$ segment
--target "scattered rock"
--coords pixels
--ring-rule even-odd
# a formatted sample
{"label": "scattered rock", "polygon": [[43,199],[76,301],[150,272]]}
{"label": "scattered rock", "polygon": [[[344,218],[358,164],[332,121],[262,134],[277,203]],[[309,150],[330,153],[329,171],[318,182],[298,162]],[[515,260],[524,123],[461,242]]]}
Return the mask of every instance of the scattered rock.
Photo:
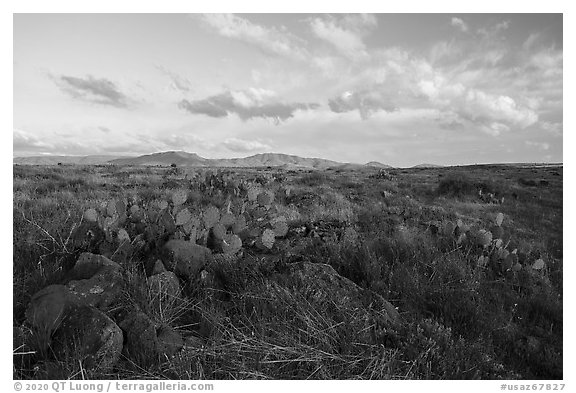
{"label": "scattered rock", "polygon": [[350,280],[339,275],[330,265],[304,262],[287,265],[288,271],[274,276],[267,283],[268,288],[275,292],[280,293],[285,290],[303,297],[309,302],[316,311],[324,315],[328,315],[340,321],[346,321],[358,327],[354,337],[360,341],[373,344],[394,337],[396,331],[402,323],[401,318],[395,307],[379,295],[369,290],[362,288]]}
{"label": "scattered rock", "polygon": [[196,349],[201,348],[206,344],[204,339],[200,337],[194,336],[189,336],[184,338],[183,347],[185,349]]}
{"label": "scattered rock", "polygon": [[101,255],[89,253],[83,253],[81,255],[70,273],[70,279],[75,280],[88,279],[93,277],[93,276],[104,268],[108,268],[112,270],[120,271],[121,267],[119,264]]}
{"label": "scattered rock", "polygon": [[180,334],[173,329],[169,327],[163,327],[158,331],[157,336],[158,341],[157,350],[159,354],[164,356],[171,357],[178,353],[184,346],[184,342]]}
{"label": "scattered rock", "polygon": [[156,330],[157,326],[146,314],[140,311],[134,311],[125,317],[119,324],[125,335],[125,339],[124,351],[125,355],[139,364],[144,366],[153,364],[156,357],[156,347],[157,343]]}
{"label": "scattered rock", "polygon": [[52,346],[55,354],[60,358],[64,358],[68,356],[79,357],[82,362],[82,366],[88,369],[108,369],[119,360],[123,345],[123,334],[120,328],[103,312],[93,307],[86,305],[76,305],[71,308],[53,335]]}
{"label": "scattered rock", "polygon": [[26,319],[28,323],[41,336],[45,336],[47,340],[55,329],[56,330],[62,321],[71,305],[76,302],[76,298],[71,294],[66,286],[62,285],[50,285],[33,295],[26,311]]}
{"label": "scattered rock", "polygon": [[166,243],[165,248],[168,253],[168,262],[165,261],[168,269],[171,270],[177,274],[184,277],[188,280],[193,280],[207,263],[211,262],[212,256],[211,249],[183,240],[171,240]]}
{"label": "scattered rock", "polygon": [[125,355],[141,366],[149,366],[175,354],[183,347],[183,341],[180,335],[170,327],[160,325],[156,323],[144,313],[136,310],[130,313],[120,322],[120,326],[124,332],[126,337],[124,348]]}
{"label": "scattered rock", "polygon": [[161,273],[166,272],[166,269],[164,265],[161,260],[158,259],[154,264],[153,268],[152,269],[151,275],[155,275]]}
{"label": "scattered rock", "polygon": [[124,285],[123,277],[120,271],[115,268],[110,266],[102,267],[102,268],[90,278],[70,281],[67,286],[71,294],[77,298],[78,303],[93,306],[103,310],[107,309],[111,305],[119,301]]}

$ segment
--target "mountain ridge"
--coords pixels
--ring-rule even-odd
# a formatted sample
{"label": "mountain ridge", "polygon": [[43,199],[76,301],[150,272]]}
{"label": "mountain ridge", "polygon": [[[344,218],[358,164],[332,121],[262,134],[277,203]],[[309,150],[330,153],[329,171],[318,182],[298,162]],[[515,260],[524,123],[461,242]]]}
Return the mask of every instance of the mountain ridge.
{"label": "mountain ridge", "polygon": [[17,157],[13,158],[13,164],[30,165],[81,164],[85,165],[106,164],[132,166],[169,166],[173,164],[184,167],[280,167],[286,169],[303,169],[307,168],[324,169],[332,167],[364,166],[360,164],[346,163],[320,158],[311,158],[279,153],[261,153],[239,158],[204,158],[195,153],[191,153],[183,151],[166,151],[136,156],[107,156],[103,155],[85,156],[45,156]]}

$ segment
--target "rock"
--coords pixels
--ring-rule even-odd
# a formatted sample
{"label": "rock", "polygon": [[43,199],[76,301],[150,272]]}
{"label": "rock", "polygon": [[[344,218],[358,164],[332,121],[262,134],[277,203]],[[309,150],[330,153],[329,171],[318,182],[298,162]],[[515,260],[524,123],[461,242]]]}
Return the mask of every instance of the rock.
{"label": "rock", "polygon": [[103,267],[98,272],[88,279],[76,280],[71,281],[66,285],[71,294],[77,298],[79,303],[96,307],[102,310],[109,308],[109,306],[120,300],[121,295],[124,285],[122,274],[113,267]]}
{"label": "rock", "polygon": [[157,326],[146,314],[140,311],[134,311],[126,316],[119,324],[125,335],[126,341],[124,347],[124,351],[126,356],[144,367],[152,364],[156,356],[156,351],[157,341],[156,330]]}
{"label": "rock", "polygon": [[76,298],[71,294],[66,286],[62,285],[50,285],[33,295],[26,311],[26,319],[28,323],[41,337],[46,335],[46,340],[48,340],[52,332],[57,329],[68,311],[69,307],[76,302]]}
{"label": "rock", "polygon": [[74,280],[89,279],[104,268],[108,268],[112,270],[120,271],[121,267],[118,263],[114,262],[102,255],[87,253],[80,254],[81,255],[70,273],[70,278]]}
{"label": "rock", "polygon": [[167,326],[161,326],[155,322],[143,312],[136,310],[127,315],[120,323],[120,326],[125,333],[126,341],[124,348],[126,356],[134,361],[141,366],[150,366],[158,362],[177,353],[183,347],[183,341],[180,335],[171,328]]}
{"label": "rock", "polygon": [[186,349],[196,349],[201,348],[206,344],[205,340],[200,337],[194,336],[189,336],[184,339],[183,348]]}
{"label": "rock", "polygon": [[163,264],[161,260],[158,259],[154,264],[153,268],[152,269],[151,275],[155,275],[164,272],[166,272],[166,269]]}
{"label": "rock", "polygon": [[159,330],[157,335],[158,343],[157,350],[159,354],[167,357],[171,357],[178,353],[184,346],[184,342],[180,334],[173,329],[169,327],[164,327]]}
{"label": "rock", "polygon": [[179,275],[184,277],[188,280],[193,280],[207,263],[211,262],[212,256],[211,250],[205,247],[183,240],[170,240],[165,244],[165,249],[168,253],[168,262],[165,261],[168,269]]}
{"label": "rock", "polygon": [[401,317],[395,307],[379,295],[369,290],[362,288],[350,280],[339,275],[330,265],[305,262],[301,262],[288,265],[288,271],[274,276],[267,280],[267,289],[280,295],[286,290],[297,297],[301,296],[321,315],[332,318],[337,322],[344,322],[351,325],[356,331],[352,333],[355,340],[372,344],[395,338],[395,333],[402,323]]}
{"label": "rock", "polygon": [[109,369],[119,360],[123,345],[123,333],[116,323],[101,311],[88,305],[76,305],[71,307],[60,325],[53,335],[52,346],[55,354],[61,359],[70,356],[82,361],[82,366],[88,369]]}
{"label": "rock", "polygon": [[181,297],[181,291],[179,279],[177,277],[173,272],[165,271],[164,272],[150,276],[147,283],[152,308],[156,310],[166,310],[177,302]]}

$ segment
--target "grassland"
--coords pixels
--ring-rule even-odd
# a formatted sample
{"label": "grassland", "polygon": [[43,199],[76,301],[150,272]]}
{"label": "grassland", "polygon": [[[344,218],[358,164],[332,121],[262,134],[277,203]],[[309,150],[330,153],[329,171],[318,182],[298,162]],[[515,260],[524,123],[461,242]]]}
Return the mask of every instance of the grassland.
{"label": "grassland", "polygon": [[[177,329],[186,330],[191,314],[203,316],[203,345],[146,368],[128,361],[121,362],[114,370],[89,372],[89,378],[243,379],[247,378],[304,379],[562,379],[563,349],[563,250],[563,169],[559,167],[476,166],[461,168],[367,170],[285,171],[266,169],[232,170],[233,177],[254,181],[273,177],[291,192],[274,200],[289,220],[290,233],[269,254],[246,248],[240,262],[215,266],[215,271],[226,283],[217,297],[209,288],[198,286],[188,290],[185,302],[160,317]],[[186,169],[103,166],[13,166],[13,325],[20,328],[25,320],[25,310],[33,294],[48,285],[61,282],[82,251],[94,251],[74,237],[74,230],[82,220],[83,212],[113,198],[137,198],[145,202],[169,197],[175,189],[189,189],[188,204],[224,206],[226,196],[199,192],[192,187]],[[343,348],[354,322],[337,324],[294,295],[273,304],[261,300],[253,284],[260,277],[281,272],[284,265],[294,259],[330,264],[339,274],[384,297],[397,308],[404,322],[391,341],[368,347],[353,343]],[[517,253],[521,271],[478,265],[478,256],[494,252],[471,241],[460,242],[443,232],[445,225],[459,220],[474,229],[492,229],[497,213],[503,213],[503,247]],[[85,375],[72,355],[66,359],[56,359],[48,353],[19,354],[15,337],[14,379],[79,378]],[[145,261],[133,260],[127,282],[134,283],[146,276]],[[357,239],[344,245],[332,234],[350,225],[357,231]],[[145,296],[129,285],[124,302],[146,303]],[[530,267],[541,258],[546,265],[537,271]],[[493,194],[493,201],[478,196],[481,189],[483,195]]]}

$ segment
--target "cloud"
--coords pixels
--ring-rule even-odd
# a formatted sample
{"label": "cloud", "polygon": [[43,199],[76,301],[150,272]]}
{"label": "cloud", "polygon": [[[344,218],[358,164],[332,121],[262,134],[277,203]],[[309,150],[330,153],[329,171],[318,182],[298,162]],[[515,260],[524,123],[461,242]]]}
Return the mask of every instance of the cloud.
{"label": "cloud", "polygon": [[291,58],[305,59],[307,57],[304,49],[299,44],[299,40],[294,36],[284,31],[281,31],[273,27],[267,27],[253,23],[246,19],[233,14],[203,14],[197,17],[205,24],[222,36],[235,39],[254,45],[266,53]]}
{"label": "cloud", "polygon": [[310,22],[310,26],[314,34],[319,38],[331,44],[342,54],[348,57],[353,58],[360,56],[367,56],[365,43],[363,41],[363,37],[369,33],[377,24],[377,19],[372,15],[358,14],[348,15],[337,18],[332,16],[328,16],[323,18],[313,18]]}
{"label": "cloud", "polygon": [[561,136],[563,132],[563,124],[560,122],[550,122],[544,121],[540,123],[541,128],[545,131],[555,136]]}
{"label": "cloud", "polygon": [[485,38],[490,39],[491,39],[497,36],[503,31],[508,29],[510,24],[511,23],[507,20],[500,22],[495,25],[491,27],[484,27],[477,30],[477,33]]}
{"label": "cloud", "polygon": [[[525,128],[537,122],[539,116],[535,112],[527,107],[518,105],[515,100],[508,96],[501,95],[497,96],[476,90],[469,90],[466,94],[465,98],[463,102],[462,112],[471,119],[476,120],[482,120],[486,119],[497,122],[505,122],[521,128]],[[502,131],[502,127],[497,128]]]}
{"label": "cloud", "polygon": [[271,119],[277,124],[292,117],[297,110],[315,110],[320,105],[313,103],[290,103],[288,104],[268,99],[274,95],[272,92],[262,89],[248,89],[246,90],[228,91],[202,99],[193,101],[183,100],[178,104],[179,108],[187,111],[193,114],[202,114],[216,118],[223,118],[235,113],[243,120],[247,120],[255,118],[260,118]]}
{"label": "cloud", "polygon": [[451,20],[451,25],[457,28],[463,32],[468,32],[469,29],[467,24],[461,19],[456,17],[453,17]]}
{"label": "cloud", "polygon": [[108,128],[103,126],[99,126],[98,128],[97,126],[97,129],[104,133],[110,133],[111,130]]}
{"label": "cloud", "polygon": [[128,107],[128,98],[121,92],[120,92],[115,84],[109,80],[104,78],[98,79],[89,75],[84,78],[63,75],[61,76],[51,76],[60,89],[67,94],[76,99],[98,104],[114,106],[120,108]]}
{"label": "cloud", "polygon": [[392,112],[398,109],[392,102],[390,98],[385,96],[378,90],[365,90],[356,92],[346,91],[339,96],[328,100],[329,108],[336,113],[343,113],[358,110],[362,119],[365,120],[369,118],[372,114],[378,111]]}
{"label": "cloud", "polygon": [[14,129],[13,132],[13,152],[43,152],[51,148],[51,145],[47,144],[34,136],[22,130]]}
{"label": "cloud", "polygon": [[160,72],[168,77],[171,81],[170,88],[176,91],[187,93],[191,92],[194,88],[194,84],[191,80],[180,75],[172,71],[161,65],[157,65],[156,67]]}
{"label": "cloud", "polygon": [[264,151],[272,149],[271,146],[255,140],[249,141],[241,139],[233,138],[228,138],[222,143],[226,148],[234,152],[243,152]]}
{"label": "cloud", "polygon": [[546,151],[550,149],[550,145],[549,143],[541,142],[527,141],[524,143],[528,146],[536,148],[540,150]]}

